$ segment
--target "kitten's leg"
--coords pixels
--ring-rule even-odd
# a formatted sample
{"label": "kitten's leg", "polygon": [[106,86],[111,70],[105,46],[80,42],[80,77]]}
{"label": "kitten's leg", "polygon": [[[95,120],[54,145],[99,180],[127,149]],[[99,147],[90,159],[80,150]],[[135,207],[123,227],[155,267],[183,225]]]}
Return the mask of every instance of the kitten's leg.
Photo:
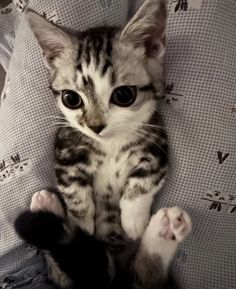
{"label": "kitten's leg", "polygon": [[94,235],[94,223],[95,207],[94,202],[92,196],[92,189],[89,186],[85,187],[80,187],[78,193],[72,198],[64,193],[63,197],[65,201],[66,205],[68,209],[68,218],[71,222],[72,225],[78,226],[83,229],[87,231],[90,235]]}
{"label": "kitten's leg", "polygon": [[[27,242],[41,249],[47,250],[55,261],[52,269],[53,277],[57,276],[55,282],[61,286],[63,286],[70,283],[68,279],[64,277],[67,275],[73,282],[76,288],[86,289],[89,288],[104,288],[109,281],[110,280],[109,267],[111,263],[106,251],[104,244],[100,242],[79,228],[76,228],[72,233],[67,230],[63,219],[49,212],[32,212],[28,211],[21,214],[17,219],[15,223],[15,227],[18,234]],[[64,273],[58,274],[60,270]]]}
{"label": "kitten's leg", "polygon": [[157,178],[160,178],[160,176],[152,175],[144,178],[140,177],[133,177],[128,180],[124,194],[120,200],[121,218],[122,226],[125,231],[127,235],[130,239],[135,240],[141,238],[149,222],[150,218],[150,210],[153,200],[154,195],[159,192],[163,185],[166,179],[163,176],[158,184],[155,183]]}
{"label": "kitten's leg", "polygon": [[[64,231],[63,233],[62,223],[65,218],[65,211],[60,201],[56,195],[47,191],[43,190],[38,192],[33,195],[30,206],[31,212],[29,211],[25,212],[16,219],[15,226],[16,230],[21,237],[26,241],[31,244],[42,249],[47,249],[51,248],[65,236]],[[47,262],[48,268],[49,276],[59,287],[63,288],[67,288],[71,285],[71,281],[69,277],[60,269],[58,265],[49,253],[45,253],[45,257]]]}
{"label": "kitten's leg", "polygon": [[76,179],[65,174],[64,178],[68,178],[70,183],[69,187],[58,180],[59,183],[58,188],[66,204],[67,210],[68,215],[67,216],[72,226],[73,225],[78,226],[93,235],[94,231],[94,225],[95,205],[93,199],[93,188],[90,183],[90,182],[85,175],[81,173],[78,167],[75,167],[78,171]]}
{"label": "kitten's leg", "polygon": [[[71,199],[70,196],[63,191],[61,185],[60,187],[63,192],[63,196],[64,200],[67,206],[68,212],[67,218],[71,221],[71,225],[78,226],[84,229],[92,235],[94,231],[94,215],[95,209],[93,201],[91,197],[91,192],[88,192],[89,188],[88,187],[84,188],[83,187],[79,188],[79,193]],[[51,212],[60,217],[65,219],[66,214],[61,202],[58,198],[56,194],[44,190],[37,192],[33,195],[31,203],[30,208],[32,212],[40,211]]]}
{"label": "kitten's leg", "polygon": [[[153,164],[147,163],[149,164],[142,163],[134,170],[127,181],[125,186],[123,195],[120,201],[121,217],[122,226],[125,231],[127,235],[130,239],[135,240],[141,238],[149,222],[150,218],[150,210],[154,195],[159,192],[163,185],[165,181],[165,175],[166,167],[164,167],[154,174],[151,169],[153,166],[153,170],[156,171],[155,167],[156,165],[156,159]],[[143,166],[145,165],[149,166],[149,169],[144,169]]]}
{"label": "kitten's leg", "polygon": [[[47,250],[51,255],[55,261],[52,269],[60,278],[56,278],[56,283],[63,287],[71,283],[64,277],[68,276],[78,288],[97,288],[95,287],[104,288],[110,278],[109,271],[110,260],[105,249],[104,244],[100,242],[78,227],[72,231],[68,228],[62,212],[62,207],[60,207],[60,202],[57,197],[53,197],[47,192],[43,192],[35,194],[32,200],[31,207],[33,211],[26,211],[19,216],[15,222],[15,228],[18,234],[27,242],[41,249]],[[61,268],[62,272],[58,275]],[[51,208],[53,212],[49,212]],[[57,266],[59,264],[60,270]]]}
{"label": "kitten's leg", "polygon": [[178,244],[184,240],[191,231],[191,220],[187,213],[179,208],[175,207],[173,208],[168,208],[162,209],[153,215],[147,228],[142,238],[140,248],[136,256],[134,264],[134,270],[136,278],[139,287],[147,289],[152,288],[159,288],[167,275],[170,262],[176,251]]}
{"label": "kitten's leg", "polygon": [[72,281],[66,273],[62,271],[58,264],[55,260],[51,255],[50,253],[46,252],[45,253],[45,257],[47,265],[48,272],[48,276],[59,288],[63,288],[68,289],[66,288],[71,288],[73,282]]}
{"label": "kitten's leg", "polygon": [[150,219],[150,208],[153,200],[153,196],[152,195],[147,193],[147,194],[134,198],[122,197],[120,201],[121,217],[122,226],[128,237],[133,240],[136,240],[142,236],[147,226]]}
{"label": "kitten's leg", "polygon": [[65,217],[65,212],[63,207],[60,201],[57,196],[53,193],[44,190],[34,194],[32,198],[30,207],[31,211],[25,211],[16,219],[15,224],[15,228],[18,234],[26,241],[42,249],[48,249],[51,247],[61,239],[63,238],[64,234],[64,230],[62,227]]}

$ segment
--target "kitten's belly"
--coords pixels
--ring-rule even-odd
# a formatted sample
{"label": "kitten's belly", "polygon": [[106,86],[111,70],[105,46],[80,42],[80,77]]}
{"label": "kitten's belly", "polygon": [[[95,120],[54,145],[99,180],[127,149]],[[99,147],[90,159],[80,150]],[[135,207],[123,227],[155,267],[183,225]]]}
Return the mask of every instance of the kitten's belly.
{"label": "kitten's belly", "polygon": [[112,188],[114,195],[120,195],[122,189],[126,181],[129,170],[127,159],[124,155],[123,157],[116,155],[107,155],[105,159],[103,160],[103,164],[99,167],[94,177],[94,189],[97,194],[100,195],[104,194],[107,190]]}
{"label": "kitten's belly", "polygon": [[120,211],[120,200],[122,193],[123,188],[127,178],[127,175],[129,170],[127,160],[124,156],[118,158],[114,155],[112,156],[110,155],[105,158],[102,165],[99,168],[95,176],[94,181],[94,194],[96,209],[95,228],[96,236],[109,242],[113,244],[116,244],[123,240],[124,234],[121,224]]}

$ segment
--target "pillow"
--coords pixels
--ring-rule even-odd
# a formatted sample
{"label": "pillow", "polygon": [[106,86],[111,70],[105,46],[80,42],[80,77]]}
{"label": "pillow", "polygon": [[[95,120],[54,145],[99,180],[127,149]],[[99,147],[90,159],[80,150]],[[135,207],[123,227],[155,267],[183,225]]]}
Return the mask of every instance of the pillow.
{"label": "pillow", "polygon": [[[235,262],[236,258],[236,232],[235,228],[236,198],[235,189],[236,185],[235,170],[236,153],[235,90],[236,61],[235,54],[236,24],[235,12],[236,4],[235,0],[228,0],[227,4],[220,0],[210,1],[195,0],[177,1],[170,0],[170,10],[167,33],[166,76],[166,96],[162,101],[163,116],[169,134],[171,171],[165,187],[157,197],[153,207],[154,211],[163,206],[181,206],[189,212],[193,220],[193,233],[180,247],[171,268],[171,274],[179,286],[184,289],[195,288],[209,289],[222,288],[227,289],[236,288]],[[0,143],[1,173],[5,173],[5,179],[0,184],[0,276],[18,268],[23,264],[30,264],[34,258],[35,252],[19,240],[14,232],[12,224],[19,211],[29,207],[31,196],[36,191],[51,187],[54,183],[52,157],[55,128],[52,117],[57,113],[53,99],[48,89],[48,76],[43,64],[40,51],[23,18],[16,34],[15,46],[9,68],[9,88],[5,99],[0,108]],[[74,28],[83,29],[93,25],[106,23],[121,24],[125,22],[132,11],[142,1],[112,0],[90,0],[84,1],[72,0],[64,6],[63,1],[31,0],[29,6],[57,23]],[[7,168],[13,169],[13,173],[6,175]]]}
{"label": "pillow", "polygon": [[[46,188],[53,187],[55,179],[53,173],[53,144],[56,127],[54,117],[57,113],[54,101],[48,86],[48,74],[43,62],[41,52],[32,33],[26,23],[22,16],[16,34],[14,50],[12,54],[7,76],[7,89],[4,98],[1,102],[0,111],[0,201],[0,278],[8,274],[32,263],[37,253],[19,239],[14,232],[13,223],[19,212],[29,207],[31,197],[34,192]],[[97,25],[109,24],[114,25],[121,25],[126,23],[136,1],[118,0],[109,1],[79,0],[72,0],[68,2],[53,0],[30,0],[28,6],[57,24],[69,27],[73,29],[83,29]],[[25,8],[20,7],[20,1],[14,1],[20,14]],[[6,27],[6,33],[10,30]],[[27,1],[23,1],[25,6]]]}
{"label": "pillow", "polygon": [[15,36],[15,31],[19,20],[19,16],[18,13],[13,4],[9,4],[7,7],[1,8],[1,4],[0,7],[0,28],[1,26],[0,33],[0,63],[6,72],[10,60],[13,49],[13,47]]}
{"label": "pillow", "polygon": [[191,289],[227,289],[236,288],[236,228],[235,224],[236,210],[236,101],[235,93],[236,89],[236,57],[235,53],[236,39],[236,0],[223,1],[219,0],[211,1],[189,0],[187,1],[170,1],[170,9],[167,33],[166,72],[166,96],[163,100],[163,113],[169,137],[171,170],[164,190],[157,196],[154,209],[167,206],[180,206],[187,210],[192,217],[193,229],[191,236],[179,248],[171,270],[173,276],[180,288]]}

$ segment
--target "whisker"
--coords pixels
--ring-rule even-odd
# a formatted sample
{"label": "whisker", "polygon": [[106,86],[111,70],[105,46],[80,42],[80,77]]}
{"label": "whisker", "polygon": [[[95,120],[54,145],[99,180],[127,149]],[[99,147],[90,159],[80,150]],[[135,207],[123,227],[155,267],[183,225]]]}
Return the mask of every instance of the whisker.
{"label": "whisker", "polygon": [[63,121],[68,122],[64,117],[56,116],[48,116],[44,118],[46,119],[55,120],[59,120]]}
{"label": "whisker", "polygon": [[142,126],[149,127],[157,128],[161,130],[165,129],[162,127],[164,126],[160,126],[151,124],[143,123],[133,122],[130,124],[134,124]]}
{"label": "whisker", "polygon": [[[155,138],[155,140],[158,136],[158,134],[156,134],[141,128],[140,127],[136,128],[128,126],[127,125],[127,124],[122,123],[118,123],[114,125],[110,128],[113,129],[120,127],[119,128],[122,126],[124,127],[123,131],[135,132],[139,131],[142,135],[139,135],[143,137],[143,133],[144,134],[147,135],[148,135]],[[164,139],[161,141],[165,141]]]}
{"label": "whisker", "polygon": [[56,126],[66,128],[71,128],[71,125],[69,123],[63,122],[56,122],[51,124],[53,125],[51,126]]}
{"label": "whisker", "polygon": [[145,127],[147,127],[156,128],[160,130],[164,130],[165,129],[161,126],[149,124],[143,123],[133,122],[129,122],[131,123],[126,124],[128,123],[117,123],[110,128],[112,128],[121,127],[119,126],[124,126],[128,127],[133,124],[134,125]]}
{"label": "whisker", "polygon": [[151,138],[146,141],[150,144],[153,144],[157,146],[164,154],[166,154],[166,150],[165,152],[161,146],[160,147],[159,140],[161,143],[165,143],[168,142],[164,139],[158,139],[158,134],[155,134],[151,132],[141,128],[135,128],[127,126],[127,124],[118,123],[114,125],[110,128],[115,128],[117,127],[124,126],[124,131],[128,133],[135,132],[136,136],[138,136],[137,141],[138,142],[140,138],[151,136],[149,137]]}
{"label": "whisker", "polygon": [[154,127],[154,128],[163,129],[161,130],[165,129],[161,126],[154,125],[148,124],[141,124],[141,126]]}
{"label": "whisker", "polygon": [[56,115],[51,115],[49,116],[44,117],[47,118],[63,118],[66,119],[62,116]]}
{"label": "whisker", "polygon": [[[168,153],[162,149],[164,148],[162,148],[157,140],[156,136],[157,138],[157,136],[153,134],[148,133],[150,132],[142,131],[137,131],[140,132],[146,135],[146,136],[150,136],[155,138],[156,139],[152,139],[148,140],[148,143],[151,143],[155,145],[165,154]],[[161,140],[162,143],[166,143],[166,140]]]}
{"label": "whisker", "polygon": [[153,131],[153,133],[139,128],[137,129],[136,130],[136,131],[140,131],[139,132],[144,134],[145,135],[153,137],[155,140],[159,140],[163,142],[167,142],[166,141],[165,139],[160,139],[158,134],[155,134]]}
{"label": "whisker", "polygon": [[68,123],[64,122],[55,122],[52,124],[56,125],[60,124],[58,125],[62,124],[60,125],[70,126],[71,127]]}

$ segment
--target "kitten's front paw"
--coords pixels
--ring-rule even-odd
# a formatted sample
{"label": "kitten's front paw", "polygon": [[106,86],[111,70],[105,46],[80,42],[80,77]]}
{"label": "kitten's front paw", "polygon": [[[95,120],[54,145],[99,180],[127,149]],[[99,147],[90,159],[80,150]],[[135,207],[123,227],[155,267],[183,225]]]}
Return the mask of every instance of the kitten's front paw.
{"label": "kitten's front paw", "polygon": [[191,222],[190,218],[186,212],[181,209],[177,207],[171,208],[165,208],[160,210],[154,215],[153,215],[147,228],[143,236],[142,240],[142,244],[141,248],[150,256],[154,255],[158,255],[162,261],[162,264],[165,271],[168,267],[173,257],[180,242],[184,240],[187,237],[191,230]]}
{"label": "kitten's front paw", "polygon": [[32,212],[36,212],[41,211],[51,212],[60,217],[65,218],[65,212],[63,207],[57,196],[53,193],[51,193],[45,190],[41,190],[43,191],[37,192],[35,193],[32,198],[30,208]]}
{"label": "kitten's front paw", "polygon": [[180,242],[184,240],[188,235],[191,231],[191,220],[187,213],[181,209],[177,207],[172,207],[174,208],[164,208],[160,210],[154,215],[152,216],[151,220],[147,229],[150,233],[155,234],[160,237],[166,240],[173,240],[177,242]]}

